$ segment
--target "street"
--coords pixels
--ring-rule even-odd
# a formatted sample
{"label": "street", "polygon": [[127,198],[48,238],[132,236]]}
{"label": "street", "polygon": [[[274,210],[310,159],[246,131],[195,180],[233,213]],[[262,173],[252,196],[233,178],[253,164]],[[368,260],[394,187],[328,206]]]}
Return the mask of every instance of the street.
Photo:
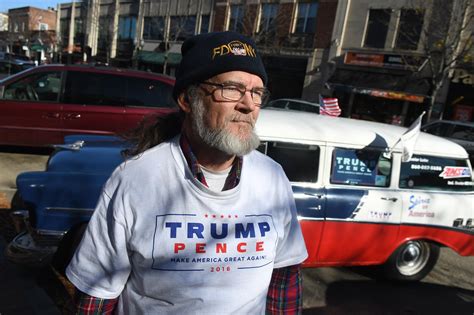
{"label": "street", "polygon": [[[474,315],[474,257],[461,257],[448,248],[443,248],[438,262],[433,271],[421,283],[401,283],[379,282],[367,276],[366,270],[362,268],[321,268],[304,270],[304,314],[461,314]],[[3,150],[0,154],[0,208],[7,207],[10,199],[13,195],[15,190],[15,178],[19,172],[26,171],[43,170],[48,156],[40,154],[31,154],[23,152],[7,152]],[[27,273],[50,298],[64,311],[64,295],[58,294],[58,286],[47,282],[53,279],[40,272]],[[5,304],[6,296],[0,296],[0,302]],[[0,291],[0,295],[5,295],[5,291]],[[4,260],[3,253],[0,261]],[[26,273],[21,273],[24,278]],[[3,314],[0,307],[0,314]],[[11,312],[7,314],[16,314]]]}
{"label": "street", "polygon": [[474,311],[474,257],[461,257],[448,248],[442,248],[439,261],[431,273],[419,283],[402,283],[378,282],[362,274],[365,272],[359,268],[321,268],[304,270],[304,314],[463,314],[472,315]]}

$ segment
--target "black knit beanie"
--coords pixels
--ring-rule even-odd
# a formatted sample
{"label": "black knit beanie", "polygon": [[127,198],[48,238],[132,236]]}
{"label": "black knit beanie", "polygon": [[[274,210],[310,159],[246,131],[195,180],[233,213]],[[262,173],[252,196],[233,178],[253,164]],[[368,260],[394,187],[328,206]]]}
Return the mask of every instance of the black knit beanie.
{"label": "black knit beanie", "polygon": [[184,42],[181,49],[182,55],[182,59],[176,74],[176,80],[173,92],[173,96],[176,100],[181,92],[187,87],[192,84],[202,82],[218,74],[231,71],[242,71],[254,74],[260,77],[266,86],[267,80],[267,75],[265,71],[261,57],[257,52],[255,43],[249,38],[241,34],[235,32],[227,31],[202,34],[191,37]]}

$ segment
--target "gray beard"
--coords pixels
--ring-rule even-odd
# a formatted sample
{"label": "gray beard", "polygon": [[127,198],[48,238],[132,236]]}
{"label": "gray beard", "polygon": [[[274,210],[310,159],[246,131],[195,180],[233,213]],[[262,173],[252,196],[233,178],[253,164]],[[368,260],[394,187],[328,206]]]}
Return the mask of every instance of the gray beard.
{"label": "gray beard", "polygon": [[[197,133],[204,143],[213,148],[223,152],[229,155],[233,155],[242,156],[248,154],[260,145],[260,140],[254,130],[254,121],[251,122],[252,128],[249,138],[243,138],[233,134],[226,129],[230,121],[225,122],[224,126],[212,129],[207,126],[205,122],[205,110],[203,104],[202,98],[198,97],[193,97],[190,102],[190,105],[192,109],[191,120],[193,131]],[[236,117],[240,116],[236,113]]]}

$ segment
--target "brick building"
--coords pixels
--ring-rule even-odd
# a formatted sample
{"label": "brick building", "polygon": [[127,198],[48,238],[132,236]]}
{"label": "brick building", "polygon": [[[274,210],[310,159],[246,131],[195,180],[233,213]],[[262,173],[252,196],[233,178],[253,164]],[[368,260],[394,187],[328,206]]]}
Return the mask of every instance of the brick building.
{"label": "brick building", "polygon": [[33,7],[22,7],[20,8],[11,9],[7,12],[9,17],[8,28],[9,34],[8,43],[11,52],[21,55],[25,55],[40,62],[48,61],[51,57],[54,50],[56,25],[56,11],[52,9],[45,10]]}

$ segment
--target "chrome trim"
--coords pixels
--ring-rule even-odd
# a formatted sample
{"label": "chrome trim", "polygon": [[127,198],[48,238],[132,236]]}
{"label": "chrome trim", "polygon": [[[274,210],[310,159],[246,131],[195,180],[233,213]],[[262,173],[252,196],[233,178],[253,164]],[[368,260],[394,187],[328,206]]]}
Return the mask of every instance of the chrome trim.
{"label": "chrome trim", "polygon": [[301,216],[297,216],[298,221],[299,220],[314,221],[325,221],[325,219],[323,218],[306,217]]}
{"label": "chrome trim", "polygon": [[89,213],[94,211],[94,209],[92,208],[76,208],[58,207],[45,207],[45,211],[48,212],[68,212],[70,213],[72,211],[78,213],[78,212],[82,212]]}
{"label": "chrome trim", "polygon": [[81,140],[79,140],[71,144],[65,144],[57,145],[53,145],[54,148],[59,148],[63,149],[76,151],[81,149],[84,145],[85,141]]}
{"label": "chrome trim", "polygon": [[54,236],[61,237],[65,235],[67,231],[63,231],[45,230],[37,229],[39,230],[34,229],[35,233],[35,234],[43,236]]}

